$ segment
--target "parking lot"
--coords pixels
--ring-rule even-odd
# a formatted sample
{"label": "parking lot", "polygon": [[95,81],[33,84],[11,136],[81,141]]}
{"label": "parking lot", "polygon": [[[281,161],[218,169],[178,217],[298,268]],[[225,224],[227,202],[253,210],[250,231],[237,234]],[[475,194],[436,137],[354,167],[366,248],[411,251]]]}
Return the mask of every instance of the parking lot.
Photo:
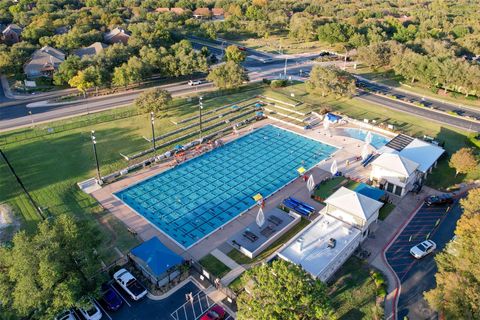
{"label": "parking lot", "polygon": [[417,261],[410,253],[410,248],[427,239],[427,236],[432,237],[436,227],[448,213],[450,206],[445,205],[428,207],[423,205],[389,248],[386,253],[386,257],[388,262],[401,281],[403,281],[404,277]]}
{"label": "parking lot", "polygon": [[[196,286],[193,282],[189,281],[182,287],[166,298],[161,300],[153,300],[146,297],[139,301],[135,301],[128,297],[126,293],[116,284],[112,284],[115,290],[123,300],[123,304],[119,310],[112,312],[106,310],[102,303],[98,303],[103,314],[103,319],[116,320],[143,320],[147,319],[156,320],[198,320],[209,308],[214,305],[213,301],[205,295],[205,293]],[[194,298],[192,303],[186,301],[186,296],[191,293]],[[233,319],[228,313],[225,319]]]}
{"label": "parking lot", "polygon": [[[436,253],[440,252],[453,237],[456,224],[462,213],[461,208],[458,201],[450,206],[446,205],[435,207],[429,207],[423,206],[405,228],[386,253],[387,259],[401,281],[401,290],[398,302],[397,315],[400,320],[407,316],[410,319],[436,319],[436,314],[431,310],[423,297],[423,293],[435,287],[436,283],[435,278],[435,274],[437,270],[434,258]],[[409,252],[410,248],[424,240],[428,233],[430,233],[430,239],[436,243],[437,247],[434,253],[427,256],[419,260],[412,257]],[[439,218],[441,221],[436,225]],[[409,241],[411,236],[412,241]]]}

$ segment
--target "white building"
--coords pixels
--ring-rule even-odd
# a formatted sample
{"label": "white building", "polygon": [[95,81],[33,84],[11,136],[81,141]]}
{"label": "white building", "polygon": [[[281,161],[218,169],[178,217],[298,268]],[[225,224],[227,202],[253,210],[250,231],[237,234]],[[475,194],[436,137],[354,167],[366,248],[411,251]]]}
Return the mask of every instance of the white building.
{"label": "white building", "polygon": [[316,219],[298,235],[290,241],[286,247],[278,253],[279,257],[301,266],[313,276],[325,282],[335,273],[352,254],[367,235],[371,224],[378,219],[378,212],[383,203],[367,197],[356,192],[342,187],[326,200],[327,206],[320,212],[320,216]]}
{"label": "white building", "polygon": [[371,163],[372,171],[371,169],[370,180],[388,192],[401,197],[413,189],[415,185],[422,185],[428,174],[436,165],[438,160],[444,152],[444,149],[436,145],[417,139],[403,135],[399,135],[393,139],[385,146],[377,151],[382,154]]}

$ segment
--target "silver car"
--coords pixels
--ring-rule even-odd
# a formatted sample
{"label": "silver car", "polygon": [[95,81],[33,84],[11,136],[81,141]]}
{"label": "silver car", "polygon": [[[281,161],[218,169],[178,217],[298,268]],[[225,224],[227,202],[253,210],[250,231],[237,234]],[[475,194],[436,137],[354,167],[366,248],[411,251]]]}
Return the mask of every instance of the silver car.
{"label": "silver car", "polygon": [[410,253],[417,259],[420,259],[434,251],[436,249],[436,245],[433,241],[429,240],[426,240],[415,246],[410,249]]}

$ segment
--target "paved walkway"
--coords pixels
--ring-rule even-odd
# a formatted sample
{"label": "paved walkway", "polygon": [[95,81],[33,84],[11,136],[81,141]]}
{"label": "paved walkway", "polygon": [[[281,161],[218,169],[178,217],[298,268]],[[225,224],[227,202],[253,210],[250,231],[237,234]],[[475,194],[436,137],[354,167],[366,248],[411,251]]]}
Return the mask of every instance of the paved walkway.
{"label": "paved walkway", "polygon": [[234,280],[243,273],[246,269],[242,266],[237,263],[225,254],[219,250],[217,249],[216,249],[211,252],[211,254],[231,269],[231,271],[226,274],[221,280],[222,285],[227,286]]}

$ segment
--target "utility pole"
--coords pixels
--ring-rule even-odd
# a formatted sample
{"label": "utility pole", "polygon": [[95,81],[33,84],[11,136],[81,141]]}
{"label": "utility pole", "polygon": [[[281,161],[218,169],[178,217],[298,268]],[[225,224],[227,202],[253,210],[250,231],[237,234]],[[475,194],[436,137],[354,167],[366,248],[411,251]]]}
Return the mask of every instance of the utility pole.
{"label": "utility pole", "polygon": [[91,138],[93,146],[93,150],[96,163],[97,179],[99,184],[101,184],[103,182],[101,178],[99,164],[97,153],[96,144],[96,139],[94,135],[95,131],[93,129],[91,132]]}
{"label": "utility pole", "polygon": [[154,112],[152,112],[150,113],[151,117],[151,121],[152,137],[153,146],[154,156],[156,153],[156,149],[155,132],[154,125],[155,117]]}
{"label": "utility pole", "polygon": [[0,148],[0,153],[1,155],[5,161],[11,172],[15,177],[18,183],[29,200],[39,215],[42,219],[43,220],[45,220],[45,216],[43,214],[42,210],[34,200],[28,191],[18,175],[16,173],[13,167],[6,156],[6,154]]}
{"label": "utility pole", "polygon": [[203,98],[201,95],[199,98],[199,131],[200,131],[199,135],[200,141],[202,138],[202,117],[203,101],[202,103]]}

